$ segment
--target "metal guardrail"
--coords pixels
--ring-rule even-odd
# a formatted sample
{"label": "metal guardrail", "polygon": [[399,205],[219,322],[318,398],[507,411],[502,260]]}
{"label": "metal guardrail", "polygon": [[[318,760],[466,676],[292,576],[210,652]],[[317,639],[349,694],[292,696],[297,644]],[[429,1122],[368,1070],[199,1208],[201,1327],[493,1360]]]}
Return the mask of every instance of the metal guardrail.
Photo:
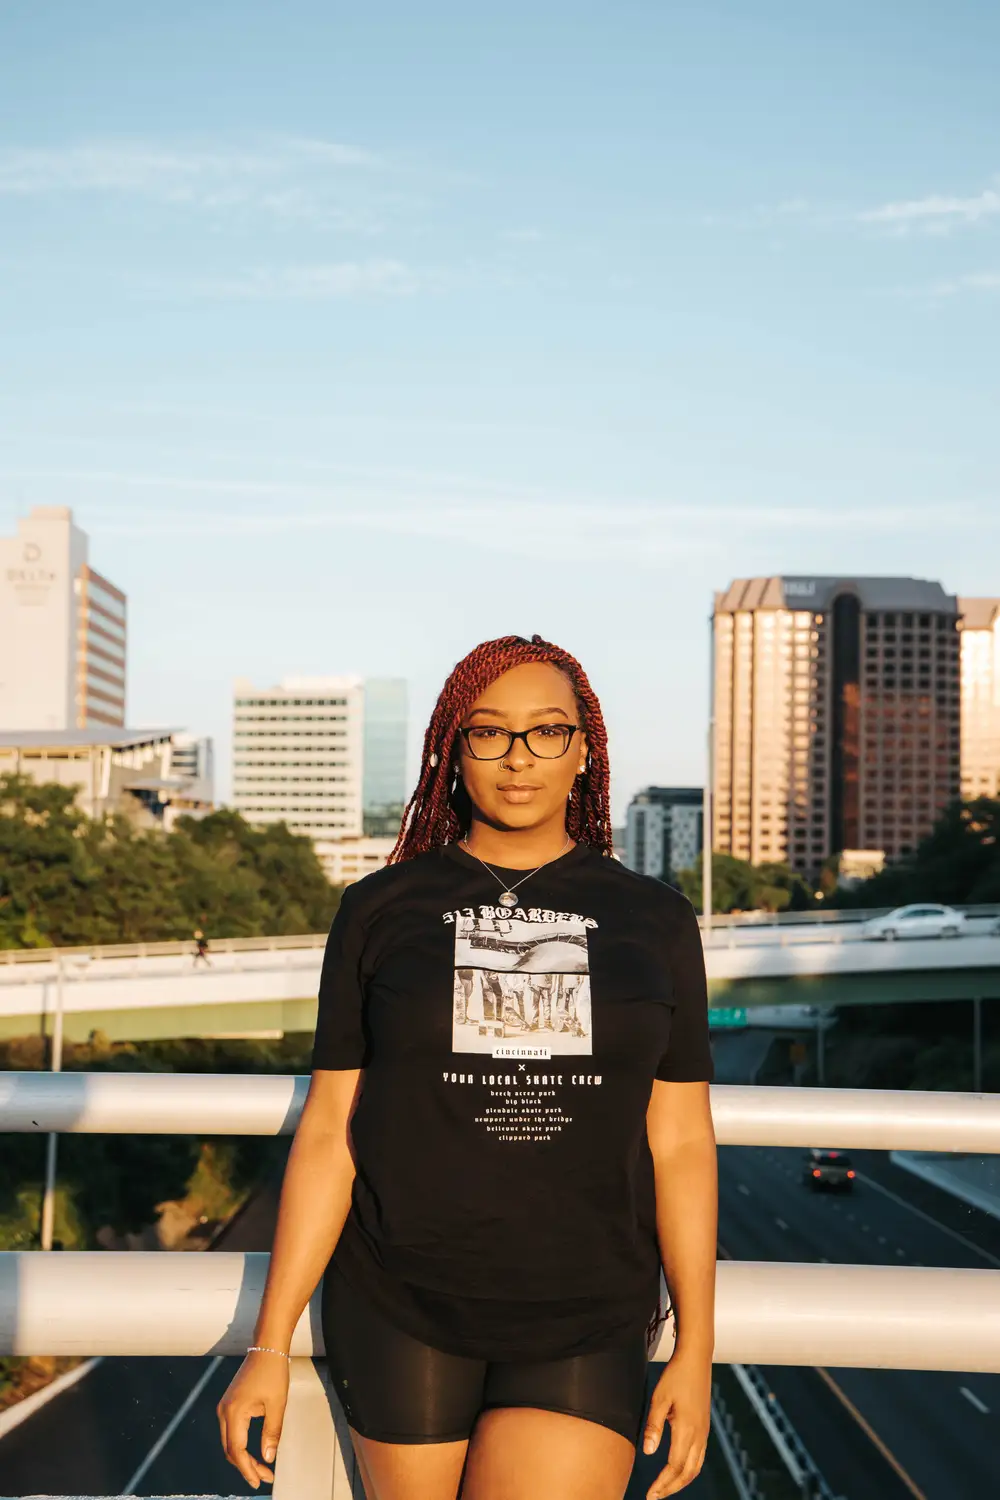
{"label": "metal guardrail", "polygon": [[[721,1260],[718,1265],[716,1363],[902,1369],[1000,1373],[1000,1271],[897,1265],[852,1265]],[[267,1252],[214,1252],[204,1255],[117,1251],[0,1252],[0,1355],[242,1355],[251,1337],[270,1260]],[[291,1335],[290,1353],[302,1358],[324,1355],[318,1287]],[[673,1327],[669,1320],[651,1358],[665,1361],[673,1350]]]}
{"label": "metal guardrail", "polygon": [[[84,958],[92,960],[180,956],[191,956],[195,950],[193,938],[158,942],[68,947],[17,949],[0,949],[0,964],[8,965],[29,964],[56,964],[61,960],[71,962]],[[211,939],[209,947],[209,955],[324,948],[327,939],[326,932],[318,934],[289,935],[266,937]]]}
{"label": "metal guardrail", "polygon": [[[0,1132],[118,1133],[223,1135],[284,1135],[293,1134],[309,1088],[309,1075],[273,1075],[0,1071]],[[720,1144],[855,1148],[1000,1154],[1000,1094],[773,1087],[721,1084],[710,1087],[716,1137]]]}
{"label": "metal guardrail", "polygon": [[[719,1263],[715,1361],[735,1365],[798,1365],[1000,1372],[1000,1271],[901,1266],[726,1261]],[[0,1253],[0,1354],[242,1354],[252,1335],[270,1257],[216,1251],[205,1257],[128,1252]],[[274,1134],[294,1131],[309,1078],[285,1076],[0,1073],[0,1131],[128,1131],[212,1134]],[[714,1085],[712,1099],[718,1140],[736,1144],[830,1145],[1000,1152],[1000,1096],[834,1090],[771,1089]],[[292,1384],[276,1469],[275,1500],[359,1500],[359,1482],[338,1401],[325,1371],[318,1288],[292,1335]],[[652,1358],[670,1357],[673,1331],[669,1321]]]}
{"label": "metal guardrail", "polygon": [[[20,949],[0,949],[0,965],[51,963],[86,955],[95,960],[104,959],[185,955],[193,953],[193,938],[166,941],[108,945],[92,945]],[[757,910],[737,913],[712,914],[712,929],[740,928],[759,929],[811,926],[852,926],[886,914],[894,908],[884,906],[875,908],[809,909],[804,911],[771,913]],[[240,938],[210,938],[211,954],[271,951],[324,947],[328,934],[319,933]],[[956,904],[954,909],[971,917],[989,918],[1000,916],[1000,903]]]}
{"label": "metal guardrail", "polygon": [[773,1444],[803,1500],[840,1500],[828,1484],[794,1427],[761,1374],[754,1366],[733,1364],[731,1368],[753,1409]]}

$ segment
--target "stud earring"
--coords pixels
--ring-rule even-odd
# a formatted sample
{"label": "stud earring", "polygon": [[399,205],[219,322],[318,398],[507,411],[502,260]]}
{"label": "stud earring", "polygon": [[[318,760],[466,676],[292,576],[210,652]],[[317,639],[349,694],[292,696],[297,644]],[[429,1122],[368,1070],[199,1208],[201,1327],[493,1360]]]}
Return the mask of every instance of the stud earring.
{"label": "stud earring", "polygon": [[578,768],[578,774],[583,774],[586,770],[586,763],[582,761]]}

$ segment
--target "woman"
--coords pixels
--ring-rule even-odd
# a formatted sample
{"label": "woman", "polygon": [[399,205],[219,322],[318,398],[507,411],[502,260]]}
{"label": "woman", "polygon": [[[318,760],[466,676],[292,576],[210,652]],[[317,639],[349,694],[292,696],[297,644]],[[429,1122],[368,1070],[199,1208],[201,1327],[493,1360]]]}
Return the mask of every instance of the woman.
{"label": "woman", "polygon": [[[672,887],[628,871],[612,856],[606,736],[599,704],[578,662],[547,641],[511,636],[477,646],[448,677],[426,734],[419,780],[389,866],[346,889],[323,961],[311,1086],[288,1158],[268,1276],[251,1350],[218,1407],[225,1452],[253,1487],[270,1479],[287,1393],[289,1344],[294,1326],[321,1277],[323,1326],[331,1377],[343,1403],[369,1500],[611,1500],[625,1493],[638,1440],[652,1454],[670,1422],[669,1459],[648,1493],[657,1498],[681,1491],[701,1469],[709,1427],[716,1230],[715,1149],[707,1090],[711,1072],[703,955],[694,910]],[[677,1342],[643,1419],[648,1348],[658,1329],[661,1260],[676,1320]],[[248,1420],[263,1413],[262,1462],[246,1452]]]}

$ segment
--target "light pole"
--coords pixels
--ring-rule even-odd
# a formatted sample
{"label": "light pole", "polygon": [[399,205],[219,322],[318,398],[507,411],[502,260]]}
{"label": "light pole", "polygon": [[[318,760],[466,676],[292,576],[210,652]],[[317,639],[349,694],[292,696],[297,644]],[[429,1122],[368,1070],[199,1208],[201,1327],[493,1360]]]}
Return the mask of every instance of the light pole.
{"label": "light pole", "polygon": [[[46,1145],[45,1183],[42,1202],[40,1240],[41,1250],[52,1250],[53,1236],[58,1137],[57,1132],[49,1132]],[[50,1070],[55,1074],[62,1070],[65,975],[68,961],[60,951],[57,956],[56,987],[56,1002],[53,1018]],[[90,955],[78,955],[72,962],[72,967],[82,969],[90,960]]]}
{"label": "light pole", "polygon": [[702,871],[703,897],[703,929],[706,936],[711,933],[713,908],[712,869],[713,837],[712,820],[714,782],[714,745],[715,723],[714,709],[715,695],[714,660],[714,615],[709,615],[709,716],[707,736],[705,777],[703,790]]}
{"label": "light pole", "polygon": [[981,998],[977,996],[973,1000],[973,1092],[978,1093],[982,1092],[982,1023]]}

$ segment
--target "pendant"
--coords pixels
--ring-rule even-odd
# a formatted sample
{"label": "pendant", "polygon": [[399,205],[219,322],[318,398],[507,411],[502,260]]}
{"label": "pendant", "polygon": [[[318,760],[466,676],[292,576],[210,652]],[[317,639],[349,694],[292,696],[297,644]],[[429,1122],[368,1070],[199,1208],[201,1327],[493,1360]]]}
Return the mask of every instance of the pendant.
{"label": "pendant", "polygon": [[518,903],[518,899],[516,895],[509,891],[505,891],[499,897],[499,903],[506,908],[511,908],[516,907]]}

